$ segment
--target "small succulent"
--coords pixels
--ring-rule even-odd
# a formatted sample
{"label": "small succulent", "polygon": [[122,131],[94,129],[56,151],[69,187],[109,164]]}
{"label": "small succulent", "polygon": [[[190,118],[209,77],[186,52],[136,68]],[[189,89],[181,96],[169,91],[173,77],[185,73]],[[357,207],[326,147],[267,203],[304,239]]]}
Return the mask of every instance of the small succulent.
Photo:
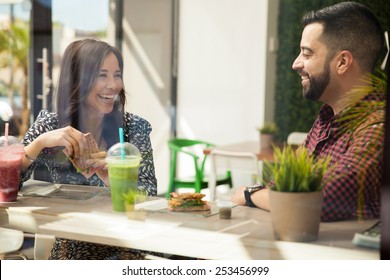
{"label": "small succulent", "polygon": [[265,123],[262,127],[258,128],[258,131],[262,134],[276,134],[278,132],[278,128],[275,123]]}

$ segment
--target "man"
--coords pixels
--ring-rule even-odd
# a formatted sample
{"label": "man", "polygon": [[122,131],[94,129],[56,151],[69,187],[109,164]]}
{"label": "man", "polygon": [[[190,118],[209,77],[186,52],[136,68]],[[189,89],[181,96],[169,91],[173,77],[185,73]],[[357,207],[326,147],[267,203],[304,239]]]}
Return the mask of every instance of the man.
{"label": "man", "polygon": [[[316,120],[303,144],[307,147],[310,153],[318,157],[330,155],[332,159],[331,164],[337,166],[327,173],[324,178],[326,184],[323,190],[324,198],[322,212],[322,221],[332,221],[350,218],[358,215],[362,217],[378,217],[380,210],[380,190],[383,164],[384,120],[382,108],[369,115],[359,127],[352,132],[345,132],[342,128],[341,123],[338,119],[348,105],[345,99],[354,87],[368,85],[362,80],[368,73],[372,73],[384,44],[383,33],[379,22],[375,15],[364,5],[353,2],[344,2],[316,11],[311,11],[304,16],[302,21],[304,29],[302,35],[300,45],[300,53],[291,67],[301,76],[303,97],[324,103]],[[232,195],[232,201],[240,205],[246,205],[269,210],[269,188],[261,186],[255,187],[241,187]],[[382,100],[374,93],[369,95],[364,99],[373,100]]]}

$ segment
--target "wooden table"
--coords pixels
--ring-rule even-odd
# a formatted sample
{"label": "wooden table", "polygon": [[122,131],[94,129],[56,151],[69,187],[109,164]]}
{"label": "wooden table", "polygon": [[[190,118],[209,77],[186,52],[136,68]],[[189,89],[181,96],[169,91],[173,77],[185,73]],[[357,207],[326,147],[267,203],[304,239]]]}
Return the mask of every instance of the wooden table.
{"label": "wooden table", "polygon": [[[189,214],[155,213],[148,213],[145,220],[133,220],[128,218],[125,213],[113,212],[110,194],[108,190],[87,200],[76,200],[59,198],[39,197],[18,197],[18,201],[11,203],[0,203],[0,226],[35,233],[50,234],[59,237],[152,251],[204,259],[380,259],[378,250],[356,247],[351,241],[355,232],[363,230],[374,224],[376,220],[333,222],[335,223],[321,223],[318,241],[307,243],[299,243],[276,241],[273,236],[271,218],[269,213],[260,209],[238,206],[233,208],[232,219],[228,220],[219,219],[219,215],[213,215],[206,217]],[[47,183],[36,181],[28,181],[26,187],[45,188]]]}

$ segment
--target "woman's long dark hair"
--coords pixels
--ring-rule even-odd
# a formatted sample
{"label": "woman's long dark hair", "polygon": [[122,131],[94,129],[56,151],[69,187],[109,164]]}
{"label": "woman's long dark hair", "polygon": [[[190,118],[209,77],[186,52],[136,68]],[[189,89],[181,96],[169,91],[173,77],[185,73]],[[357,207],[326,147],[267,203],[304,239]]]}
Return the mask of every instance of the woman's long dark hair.
{"label": "woman's long dark hair", "polygon": [[[66,49],[63,56],[57,91],[57,110],[59,121],[59,126],[64,127],[69,125],[81,131],[82,131],[80,120],[81,115],[80,112],[83,103],[94,85],[102,64],[104,60],[110,53],[114,53],[118,61],[122,76],[123,74],[123,58],[119,51],[114,47],[105,42],[95,39],[86,39],[73,42]],[[122,126],[124,110],[126,99],[125,91],[123,87],[114,105],[112,112],[104,116],[102,126],[102,137],[106,142],[108,148],[119,141],[118,134],[118,128]]]}

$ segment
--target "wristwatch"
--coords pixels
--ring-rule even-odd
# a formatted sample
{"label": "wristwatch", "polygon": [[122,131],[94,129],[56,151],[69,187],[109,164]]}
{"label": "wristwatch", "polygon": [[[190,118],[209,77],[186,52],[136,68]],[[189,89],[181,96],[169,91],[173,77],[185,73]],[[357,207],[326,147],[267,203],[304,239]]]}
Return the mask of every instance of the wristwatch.
{"label": "wristwatch", "polygon": [[251,195],[256,192],[265,188],[266,188],[265,186],[258,184],[255,185],[247,187],[246,188],[244,192],[245,199],[246,203],[246,205],[252,207],[256,207],[256,206],[253,202],[251,198]]}

